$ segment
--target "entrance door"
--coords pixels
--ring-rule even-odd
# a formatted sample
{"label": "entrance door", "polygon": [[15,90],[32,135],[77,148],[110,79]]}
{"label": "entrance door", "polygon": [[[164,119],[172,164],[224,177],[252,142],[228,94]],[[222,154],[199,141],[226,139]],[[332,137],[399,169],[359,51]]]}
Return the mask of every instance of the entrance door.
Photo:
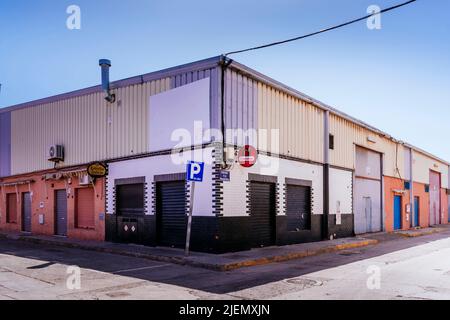
{"label": "entrance door", "polygon": [[22,231],[27,232],[31,232],[32,224],[32,217],[31,198],[31,194],[29,193],[23,193],[22,198]]}
{"label": "entrance door", "polygon": [[56,191],[55,192],[55,235],[63,236],[67,236],[67,195],[66,190],[58,190]]}
{"label": "entrance door", "polygon": [[253,242],[253,246],[256,247],[270,246],[275,244],[275,186],[273,183],[251,182],[250,185],[250,201],[251,229]]}
{"label": "entrance door", "polygon": [[419,215],[420,206],[419,197],[414,197],[414,227],[416,227],[420,226]]}
{"label": "entrance door", "polygon": [[430,197],[430,225],[434,225],[439,224],[441,223],[440,214],[441,209],[440,200],[440,173],[432,171],[430,171],[430,189],[429,193]]}
{"label": "entrance door", "polygon": [[402,228],[402,197],[400,196],[394,196],[394,230],[401,230]]}
{"label": "entrance door", "polygon": [[157,220],[157,236],[158,244],[162,246],[184,248],[186,241],[187,220],[186,209],[186,186],[185,181],[172,181],[170,182],[160,182],[156,184],[157,200],[156,206]]}

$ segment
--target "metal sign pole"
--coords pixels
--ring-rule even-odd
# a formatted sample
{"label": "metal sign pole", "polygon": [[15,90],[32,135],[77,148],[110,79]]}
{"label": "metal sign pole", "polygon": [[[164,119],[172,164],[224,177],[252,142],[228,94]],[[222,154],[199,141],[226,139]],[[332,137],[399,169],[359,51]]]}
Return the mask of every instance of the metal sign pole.
{"label": "metal sign pole", "polygon": [[192,217],[194,201],[195,189],[195,184],[194,180],[191,184],[190,201],[189,211],[187,229],[186,242],[185,251],[185,255],[189,257],[190,241],[191,235]]}

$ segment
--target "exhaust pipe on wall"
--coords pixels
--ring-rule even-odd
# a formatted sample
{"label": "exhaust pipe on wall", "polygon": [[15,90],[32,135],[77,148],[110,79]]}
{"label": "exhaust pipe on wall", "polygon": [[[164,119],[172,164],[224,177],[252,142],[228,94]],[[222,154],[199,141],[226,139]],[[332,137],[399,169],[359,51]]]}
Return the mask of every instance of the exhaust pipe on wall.
{"label": "exhaust pipe on wall", "polygon": [[99,59],[99,64],[101,68],[102,86],[102,88],[105,93],[105,100],[109,102],[110,103],[114,103],[115,101],[115,94],[111,94],[110,89],[109,70],[111,66],[111,61],[107,59]]}

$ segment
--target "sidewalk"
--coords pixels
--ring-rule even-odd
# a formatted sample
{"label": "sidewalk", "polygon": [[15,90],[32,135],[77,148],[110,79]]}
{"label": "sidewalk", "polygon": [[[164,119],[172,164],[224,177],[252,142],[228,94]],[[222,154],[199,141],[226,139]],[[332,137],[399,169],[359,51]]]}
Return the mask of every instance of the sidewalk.
{"label": "sidewalk", "polygon": [[218,271],[228,271],[240,268],[298,259],[311,256],[343,250],[378,244],[378,240],[358,237],[341,239],[311,243],[300,244],[278,247],[269,247],[234,253],[218,254],[220,255],[194,252],[188,257],[184,257],[184,251],[179,249],[156,247],[147,247],[138,245],[76,240],[58,237],[29,235],[21,233],[10,233],[0,232],[0,238],[24,241],[40,244],[61,246],[66,247],[143,258],[153,260],[197,267]]}

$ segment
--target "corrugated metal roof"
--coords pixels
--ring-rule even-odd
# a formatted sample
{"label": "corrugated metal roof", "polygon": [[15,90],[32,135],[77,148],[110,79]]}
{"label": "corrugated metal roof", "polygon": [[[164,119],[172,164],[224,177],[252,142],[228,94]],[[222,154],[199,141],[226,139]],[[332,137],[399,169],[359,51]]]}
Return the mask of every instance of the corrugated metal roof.
{"label": "corrugated metal roof", "polygon": [[[397,143],[401,144],[447,165],[450,165],[450,163],[424,150],[394,138],[389,134],[363,121],[353,117],[337,109],[303,93],[265,75],[238,62],[223,56],[217,56],[210,58],[149,73],[112,82],[112,89],[116,89],[128,86],[147,82],[175,75],[184,72],[188,72],[201,69],[207,69],[218,65],[224,59],[231,61],[229,67],[245,74],[249,77],[274,87],[286,93],[308,102],[321,109],[336,115],[385,137]],[[99,85],[42,99],[37,100],[0,109],[1,113],[27,108],[43,104],[94,93],[101,92],[101,86]]]}

